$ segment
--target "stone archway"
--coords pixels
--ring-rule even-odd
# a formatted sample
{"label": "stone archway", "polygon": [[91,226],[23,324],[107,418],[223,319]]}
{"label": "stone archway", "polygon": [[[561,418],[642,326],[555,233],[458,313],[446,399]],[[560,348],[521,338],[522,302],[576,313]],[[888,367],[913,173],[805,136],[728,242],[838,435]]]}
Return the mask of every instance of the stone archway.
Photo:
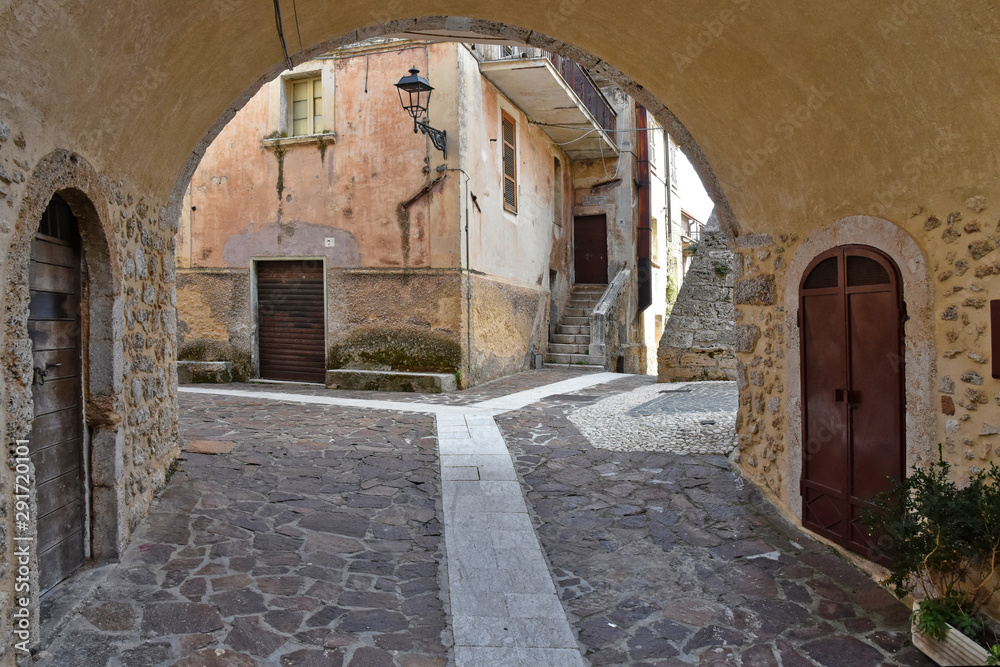
{"label": "stone archway", "polygon": [[[909,317],[905,327],[905,452],[904,465],[906,469],[932,455],[935,431],[935,410],[933,402],[934,356],[932,321],[933,291],[924,254],[907,232],[889,221],[873,216],[851,216],[839,220],[811,234],[801,242],[790,262],[786,276],[787,285],[798,284],[811,261],[825,251],[844,245],[864,245],[876,248],[893,260],[900,272],[904,300]],[[788,399],[788,473],[785,477],[788,508],[801,519],[802,498],[799,485],[802,477],[801,341],[796,321],[799,291],[786,287],[784,300],[787,341],[785,381]]]}

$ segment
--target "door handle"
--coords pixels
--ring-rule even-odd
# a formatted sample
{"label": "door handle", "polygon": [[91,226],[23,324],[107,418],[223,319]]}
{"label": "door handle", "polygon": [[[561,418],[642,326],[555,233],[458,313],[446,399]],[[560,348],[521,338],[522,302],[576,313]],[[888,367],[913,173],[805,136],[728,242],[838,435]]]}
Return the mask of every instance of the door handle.
{"label": "door handle", "polygon": [[852,390],[842,389],[835,389],[835,402],[846,402],[850,408],[858,405],[860,401],[860,397],[858,392]]}

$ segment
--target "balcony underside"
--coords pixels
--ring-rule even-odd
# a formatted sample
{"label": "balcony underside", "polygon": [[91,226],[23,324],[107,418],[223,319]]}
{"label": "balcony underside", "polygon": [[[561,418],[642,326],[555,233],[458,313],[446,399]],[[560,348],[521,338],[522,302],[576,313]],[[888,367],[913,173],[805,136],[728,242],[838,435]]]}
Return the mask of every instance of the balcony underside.
{"label": "balcony underside", "polygon": [[[580,99],[566,83],[547,58],[532,58],[485,62],[481,63],[482,74],[523,111],[531,121],[536,122],[567,154],[573,160],[585,160],[619,156],[618,148]],[[556,127],[562,125],[571,127]]]}

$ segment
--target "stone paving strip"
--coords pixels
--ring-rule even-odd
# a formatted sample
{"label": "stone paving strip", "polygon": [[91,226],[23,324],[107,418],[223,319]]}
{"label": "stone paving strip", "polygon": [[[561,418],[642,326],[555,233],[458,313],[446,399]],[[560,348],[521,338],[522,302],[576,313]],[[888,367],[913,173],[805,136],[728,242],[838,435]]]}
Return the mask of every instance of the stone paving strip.
{"label": "stone paving strip", "polygon": [[503,666],[541,665],[575,667],[584,664],[530,520],[510,454],[494,419],[479,415],[456,416],[437,415],[437,431],[441,461],[446,551],[456,665]]}
{"label": "stone paving strip", "polygon": [[319,405],[348,407],[403,412],[416,412],[446,415],[461,415],[478,413],[494,415],[521,408],[551,395],[565,392],[576,391],[622,378],[622,374],[608,373],[583,373],[565,380],[466,405],[452,405],[428,403],[349,398],[337,395],[305,393],[279,392],[260,390],[182,386],[177,390],[182,393],[229,396]]}
{"label": "stone paving strip", "polygon": [[651,384],[611,396],[573,411],[569,419],[594,446],[615,451],[658,451],[693,454],[728,454],[735,445],[735,424],[737,411],[736,382],[699,382],[697,383]]}

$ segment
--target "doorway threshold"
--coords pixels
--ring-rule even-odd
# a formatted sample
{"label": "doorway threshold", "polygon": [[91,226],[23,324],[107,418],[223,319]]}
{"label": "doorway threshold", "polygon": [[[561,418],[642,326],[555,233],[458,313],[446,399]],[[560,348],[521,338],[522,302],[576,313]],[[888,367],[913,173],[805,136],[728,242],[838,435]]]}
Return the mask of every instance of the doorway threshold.
{"label": "doorway threshold", "polygon": [[59,635],[62,629],[76,614],[81,607],[93,599],[94,591],[104,582],[117,563],[96,564],[88,563],[80,567],[76,572],[41,596],[40,601],[40,629],[39,634],[40,642],[39,649],[44,650],[50,640]]}
{"label": "doorway threshold", "polygon": [[267,384],[290,385],[309,387],[319,387],[324,388],[327,386],[323,383],[319,383],[296,381],[277,380],[258,378],[252,378],[247,381],[252,384]]}

